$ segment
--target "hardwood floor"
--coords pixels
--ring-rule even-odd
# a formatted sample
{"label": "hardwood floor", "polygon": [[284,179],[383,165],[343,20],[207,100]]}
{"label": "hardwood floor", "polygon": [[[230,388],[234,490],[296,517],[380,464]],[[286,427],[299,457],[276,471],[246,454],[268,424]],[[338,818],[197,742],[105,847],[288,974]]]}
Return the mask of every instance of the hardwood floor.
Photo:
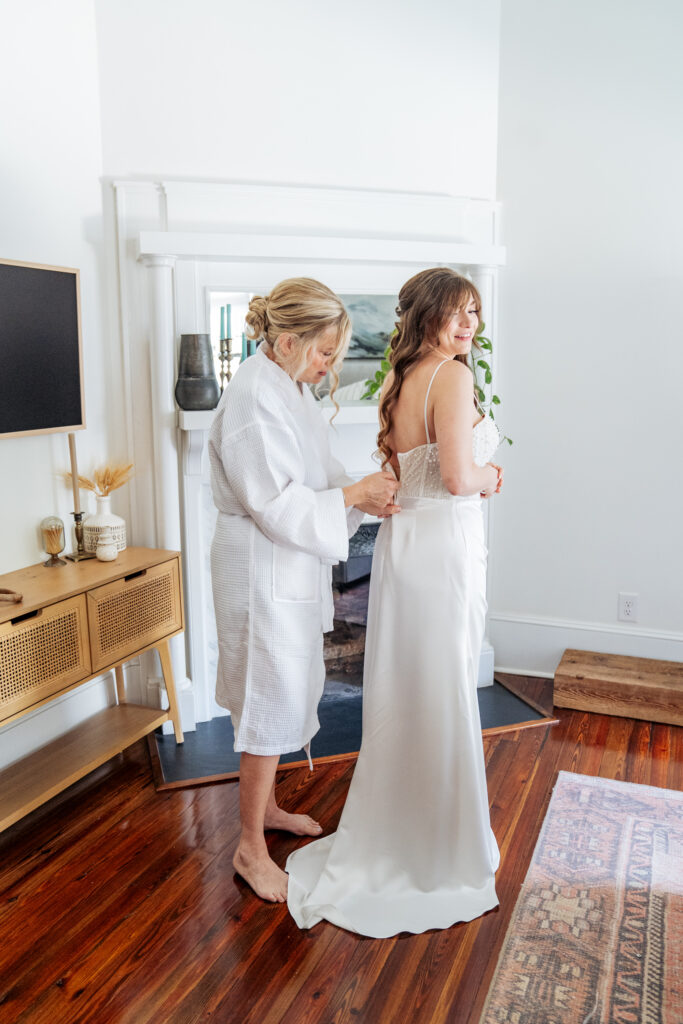
{"label": "hardwood floor", "polygon": [[[683,728],[559,709],[559,724],[484,738],[492,822],[503,855],[497,883],[500,906],[477,921],[441,931],[377,941],[352,935],[325,923],[300,933],[284,907],[262,904],[234,874],[231,863],[238,830],[238,784],[232,783],[155,793],[146,748],[142,741],[0,836],[0,1023],[7,1024],[192,1024],[211,1021],[220,1024],[395,1024],[476,1024],[519,888],[525,874],[559,769],[676,789],[683,787]],[[312,777],[305,768],[284,772],[278,784],[279,799],[287,808],[309,810],[331,830],[336,826],[353,768],[352,761],[318,767]],[[269,847],[280,865],[301,840],[269,832]],[[547,703],[551,682],[516,678],[536,700]]]}

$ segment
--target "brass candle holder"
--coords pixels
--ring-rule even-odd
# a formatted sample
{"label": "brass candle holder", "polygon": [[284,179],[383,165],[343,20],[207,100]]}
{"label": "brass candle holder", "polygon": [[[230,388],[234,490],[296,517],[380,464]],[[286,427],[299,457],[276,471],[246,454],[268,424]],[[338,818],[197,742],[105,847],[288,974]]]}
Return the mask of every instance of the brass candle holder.
{"label": "brass candle holder", "polygon": [[95,553],[87,552],[84,547],[83,534],[83,513],[79,511],[73,513],[75,524],[75,532],[77,545],[76,550],[66,555],[65,557],[75,562],[82,560],[95,558]]}

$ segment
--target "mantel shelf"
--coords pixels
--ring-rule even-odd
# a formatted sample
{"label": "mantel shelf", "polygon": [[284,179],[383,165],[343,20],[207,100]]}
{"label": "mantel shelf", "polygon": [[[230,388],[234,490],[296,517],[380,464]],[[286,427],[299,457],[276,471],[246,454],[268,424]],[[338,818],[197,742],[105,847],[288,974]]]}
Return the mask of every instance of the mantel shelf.
{"label": "mantel shelf", "polygon": [[[333,426],[360,424],[378,424],[378,405],[376,401],[357,401],[341,402],[339,412],[333,421]],[[180,430],[185,432],[196,431],[209,432],[216,410],[203,411],[179,409],[177,413],[177,423]],[[334,405],[328,400],[324,400],[321,404],[322,410],[325,416],[330,420],[334,412]]]}
{"label": "mantel shelf", "polygon": [[458,240],[371,238],[318,235],[288,235],[240,234],[208,232],[144,231],[139,233],[138,256],[142,261],[171,258],[183,260],[257,262],[264,261],[311,261],[335,263],[436,264],[495,267],[505,264],[505,247],[493,244],[469,243]]}

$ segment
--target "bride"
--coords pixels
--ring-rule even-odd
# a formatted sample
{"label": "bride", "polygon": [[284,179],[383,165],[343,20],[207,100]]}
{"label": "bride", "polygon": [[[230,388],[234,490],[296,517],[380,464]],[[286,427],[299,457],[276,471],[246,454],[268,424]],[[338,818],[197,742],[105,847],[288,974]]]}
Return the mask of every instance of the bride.
{"label": "bride", "polygon": [[499,863],[498,847],[490,825],[482,740],[476,688],[479,656],[484,631],[486,558],[481,499],[501,490],[502,470],[488,461],[500,442],[497,428],[475,403],[472,373],[465,363],[481,323],[479,295],[471,283],[446,267],[419,272],[399,291],[398,332],[392,341],[391,365],[380,400],[379,451],[399,479],[398,503],[403,511],[383,522],[378,533],[371,575],[364,674],[363,738],[360,753],[337,832],[295,851],[287,860],[289,909],[299,927],[307,929],[323,919],[366,936],[386,937],[405,931],[417,933],[473,919],[497,905],[494,875]]}

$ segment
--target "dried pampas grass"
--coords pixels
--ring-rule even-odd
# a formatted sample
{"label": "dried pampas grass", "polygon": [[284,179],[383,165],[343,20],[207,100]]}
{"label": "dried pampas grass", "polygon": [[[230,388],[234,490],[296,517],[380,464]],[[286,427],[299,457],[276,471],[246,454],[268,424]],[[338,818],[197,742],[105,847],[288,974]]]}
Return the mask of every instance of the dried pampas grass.
{"label": "dried pampas grass", "polygon": [[[133,464],[116,463],[94,469],[93,479],[78,475],[78,484],[80,488],[91,491],[98,496],[107,496],[113,491],[119,488],[129,481],[132,475]],[[72,473],[65,473],[64,477],[70,484],[72,480]]]}

